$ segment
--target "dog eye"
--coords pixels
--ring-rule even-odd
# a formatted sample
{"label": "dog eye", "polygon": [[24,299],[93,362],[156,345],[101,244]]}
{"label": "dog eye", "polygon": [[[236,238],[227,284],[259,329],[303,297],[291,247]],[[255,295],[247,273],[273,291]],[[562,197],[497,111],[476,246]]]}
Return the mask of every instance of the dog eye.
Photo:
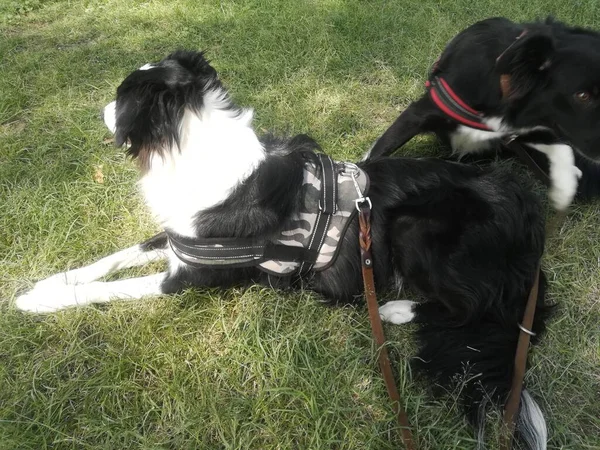
{"label": "dog eye", "polygon": [[588,102],[591,98],[591,96],[589,92],[585,91],[580,91],[575,94],[575,99],[580,102],[584,103]]}

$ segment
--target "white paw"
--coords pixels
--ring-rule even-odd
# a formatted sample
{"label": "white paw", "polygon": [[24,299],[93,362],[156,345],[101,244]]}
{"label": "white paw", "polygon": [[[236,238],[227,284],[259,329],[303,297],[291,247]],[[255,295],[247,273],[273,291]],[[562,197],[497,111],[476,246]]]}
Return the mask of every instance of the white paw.
{"label": "white paw", "polygon": [[569,145],[563,144],[542,144],[528,143],[527,145],[539,151],[547,156],[549,160],[549,172],[552,184],[549,191],[549,198],[554,208],[558,210],[565,210],[572,202],[576,194],[579,180],[582,175],[581,170],[575,166],[575,160],[573,150]]}
{"label": "white paw", "polygon": [[552,185],[549,191],[549,197],[555,209],[560,210],[565,210],[573,201],[577,192],[578,182],[582,175],[582,173],[580,169],[573,165],[573,166],[564,167],[554,173],[555,176],[552,177]]}
{"label": "white paw", "polygon": [[46,284],[44,288],[35,288],[17,298],[14,305],[20,310],[28,312],[41,313],[47,313],[54,312],[72,306],[78,305],[76,291],[76,287],[63,284]]}
{"label": "white paw", "polygon": [[552,187],[549,192],[549,197],[552,204],[555,209],[561,211],[567,209],[571,203],[575,195],[571,195],[570,193],[556,187]]}
{"label": "white paw", "polygon": [[415,302],[406,300],[397,300],[395,301],[391,301],[379,307],[379,315],[383,321],[395,324],[402,324],[407,323],[413,320],[415,316],[413,309]]}

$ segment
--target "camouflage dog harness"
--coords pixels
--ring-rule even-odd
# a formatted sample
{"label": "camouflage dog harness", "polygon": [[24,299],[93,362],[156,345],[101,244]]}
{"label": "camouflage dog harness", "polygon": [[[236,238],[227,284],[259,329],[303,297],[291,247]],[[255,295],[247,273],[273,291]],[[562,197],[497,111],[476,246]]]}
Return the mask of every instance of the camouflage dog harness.
{"label": "camouflage dog harness", "polygon": [[271,239],[235,238],[185,238],[168,233],[170,246],[179,259],[189,265],[197,267],[224,268],[258,266],[262,271],[274,275],[283,276],[304,273],[310,270],[321,271],[332,265],[339,252],[340,244],[352,219],[357,212],[357,200],[363,202],[368,190],[368,175],[353,163],[335,162],[327,155],[310,153],[304,165],[301,208],[289,221],[279,235]]}

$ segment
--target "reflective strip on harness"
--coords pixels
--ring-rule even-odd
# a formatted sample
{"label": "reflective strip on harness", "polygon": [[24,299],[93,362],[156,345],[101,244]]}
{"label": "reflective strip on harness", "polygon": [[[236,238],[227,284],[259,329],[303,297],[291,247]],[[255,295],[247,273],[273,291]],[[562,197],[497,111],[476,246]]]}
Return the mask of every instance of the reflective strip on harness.
{"label": "reflective strip on harness", "polygon": [[323,270],[333,263],[338,252],[339,246],[352,217],[356,213],[354,202],[358,197],[357,189],[365,196],[368,188],[368,176],[354,164],[335,162],[326,155],[310,153],[305,161],[302,187],[303,197],[299,211],[289,221],[277,237],[269,240],[248,238],[186,238],[167,232],[171,248],[178,258],[190,266],[201,267],[223,268],[257,266],[265,272],[277,275],[289,275],[310,270]]}
{"label": "reflective strip on harness", "polygon": [[205,266],[216,266],[239,267],[254,265],[255,261],[262,259],[264,251],[265,243],[260,241],[255,241],[251,239],[235,238],[207,239],[196,238],[194,239],[178,236],[168,232],[169,242],[171,248],[178,258],[189,265],[200,267]]}

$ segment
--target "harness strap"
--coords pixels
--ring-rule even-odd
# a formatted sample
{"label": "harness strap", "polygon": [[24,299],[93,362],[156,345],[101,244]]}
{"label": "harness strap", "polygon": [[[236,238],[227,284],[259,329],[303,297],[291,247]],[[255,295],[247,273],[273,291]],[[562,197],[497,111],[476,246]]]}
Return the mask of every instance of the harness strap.
{"label": "harness strap", "polygon": [[321,188],[319,196],[319,209],[308,247],[300,247],[275,243],[265,239],[241,238],[187,238],[167,232],[170,246],[179,259],[194,267],[245,267],[259,264],[264,261],[272,260],[301,263],[300,273],[311,269],[317,260],[328,230],[331,216],[337,212],[337,173],[334,161],[329,156],[322,154],[309,154],[314,163],[321,168]]}
{"label": "harness strap", "polygon": [[322,183],[320,208],[324,214],[330,215],[336,213],[337,195],[336,191],[337,181],[337,175],[333,161],[329,156],[322,154],[318,154],[318,155],[322,170]]}
{"label": "harness strap", "polygon": [[249,238],[194,238],[192,239],[180,236],[167,232],[170,247],[179,259],[194,267],[215,266],[240,267],[252,264],[263,257],[266,242]]}
{"label": "harness strap", "polygon": [[[337,174],[334,167],[334,161],[328,156],[321,153],[316,155],[321,166],[321,189],[319,205],[319,210],[313,232],[307,250],[312,256],[314,253],[314,259],[304,260],[299,270],[300,273],[304,273],[310,270],[316,261],[320,249],[324,241],[328,229],[331,216],[336,211],[337,195],[336,191],[337,181]],[[280,258],[271,258],[278,259],[283,260]]]}
{"label": "harness strap", "polygon": [[271,243],[273,242],[268,242],[264,248],[263,259],[268,260],[275,260],[297,262],[305,262],[307,261],[312,262],[316,261],[318,254],[318,250],[313,250],[302,247],[298,247]]}
{"label": "harness strap", "polygon": [[366,197],[361,204],[357,206],[359,210],[359,241],[361,252],[361,262],[364,287],[372,331],[376,345],[379,349],[378,358],[379,366],[385,382],[388,394],[393,402],[393,407],[400,425],[403,443],[406,450],[415,450],[415,445],[407,415],[401,404],[400,396],[396,386],[385,342],[385,337],[379,312],[374,282],[373,267],[373,259],[371,251],[371,226],[370,222],[371,212],[370,200]]}

